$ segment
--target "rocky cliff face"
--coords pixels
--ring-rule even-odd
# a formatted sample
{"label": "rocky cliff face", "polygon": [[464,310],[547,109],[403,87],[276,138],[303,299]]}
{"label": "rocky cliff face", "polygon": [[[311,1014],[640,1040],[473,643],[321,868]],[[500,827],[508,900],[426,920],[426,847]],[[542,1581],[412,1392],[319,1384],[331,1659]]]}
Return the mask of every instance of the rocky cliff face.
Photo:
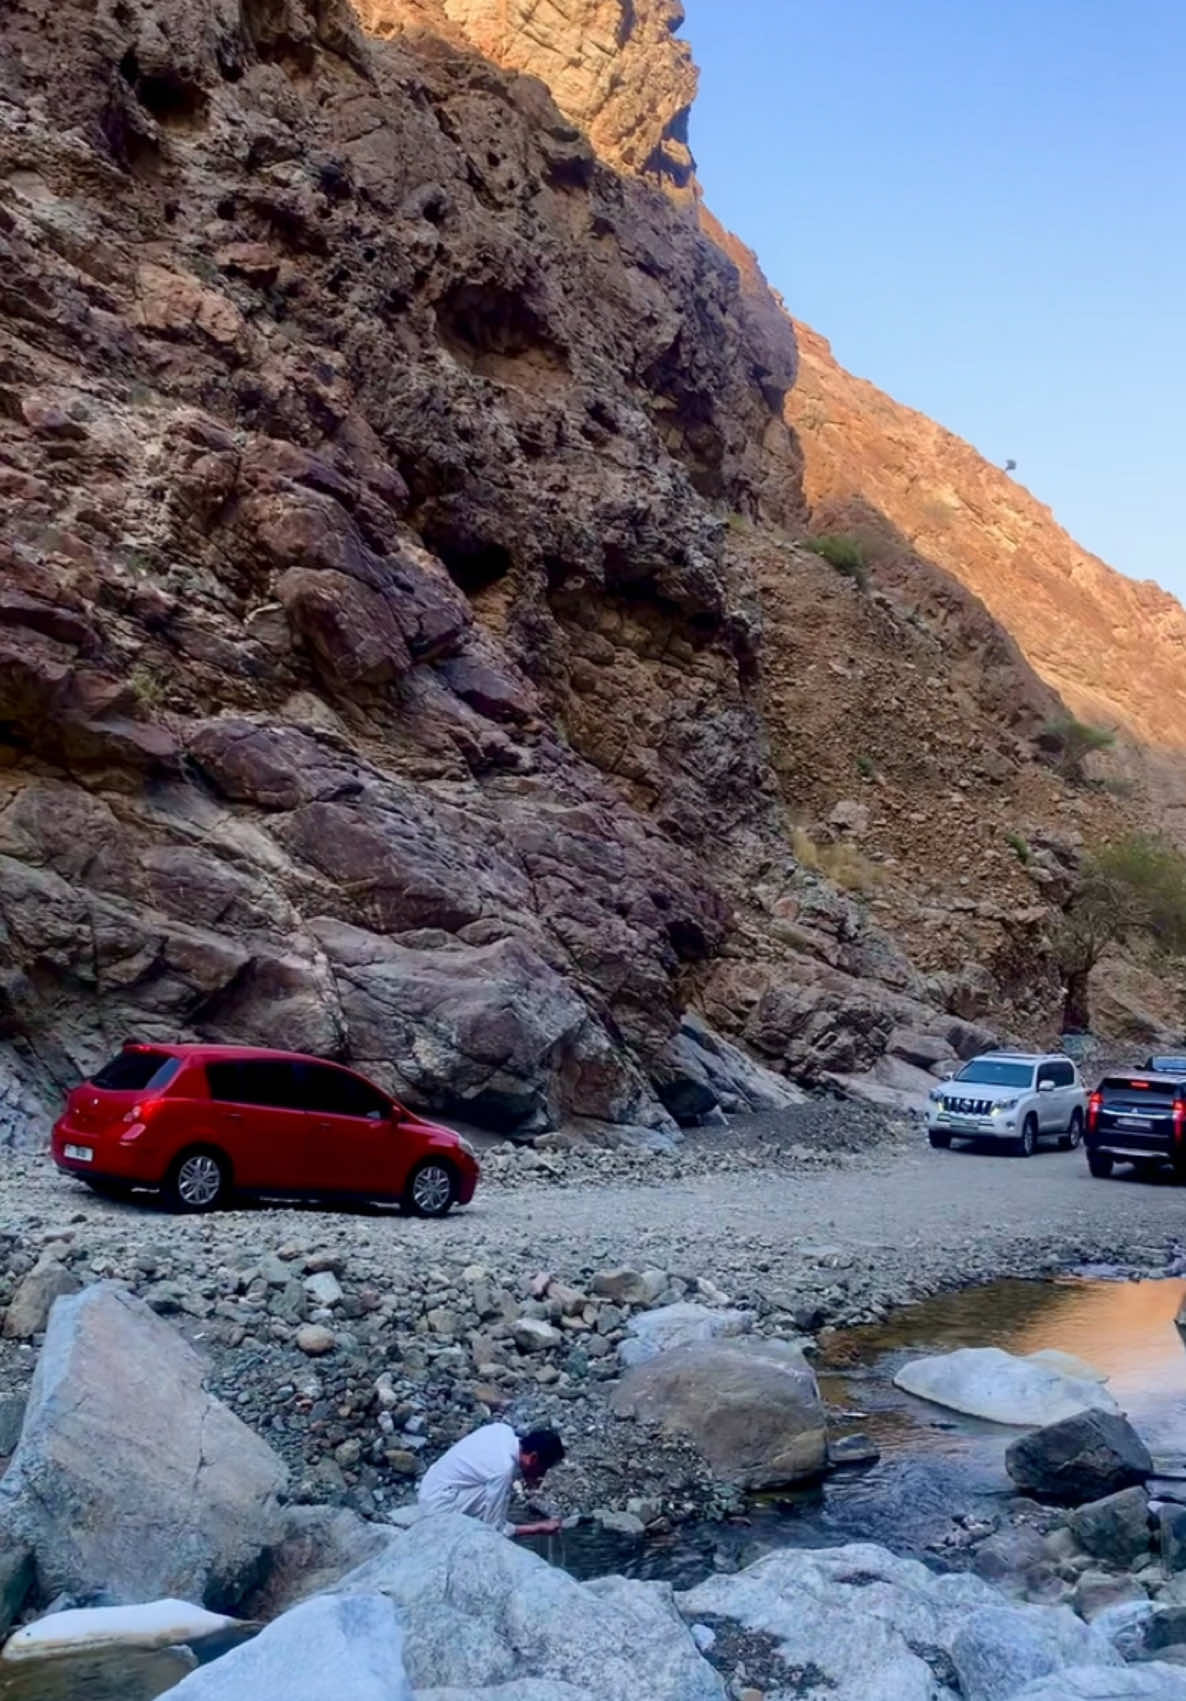
{"label": "rocky cliff face", "polygon": [[802,499],[779,408],[795,354],[749,314],[731,266],[662,195],[606,169],[536,81],[505,75],[441,38],[369,42],[348,7],[333,4],[57,5],[28,0],[3,15],[0,132],[0,491],[5,507],[0,614],[0,905],[9,1120],[130,1033],[245,1038],[355,1057],[420,1102],[528,1128],[567,1115],[663,1126],[689,1050],[667,1057],[697,977],[730,931],[716,849],[777,843],[777,807],[752,689],[759,624],[751,587],[729,562],[719,505],[792,518]]}
{"label": "rocky cliff face", "polygon": [[[506,8],[439,0],[203,0],[17,0],[0,21],[0,1117],[11,1129],[126,1035],[251,1040],[350,1057],[420,1104],[523,1130],[571,1117],[648,1127],[787,1096],[779,1076],[904,1069],[983,1042],[982,1019],[1045,1021],[1057,1000],[1040,944],[1048,906],[1032,875],[977,868],[975,835],[934,864],[934,904],[982,902],[983,963],[899,913],[895,814],[912,781],[885,717],[898,711],[910,740],[946,728],[915,806],[932,822],[945,792],[1015,799],[1036,773],[1030,736],[1053,700],[979,605],[939,574],[926,619],[884,594],[872,604],[793,544],[805,517],[799,448],[782,410],[797,365],[793,330],[758,274],[705,236],[694,200],[669,195],[692,76],[671,5],[518,7],[506,71],[482,54]],[[890,877],[881,917],[923,954],[913,963],[867,909],[792,852],[792,804],[823,841],[859,835]],[[518,64],[552,74],[623,175]],[[926,630],[927,618],[975,634],[990,671]],[[853,723],[874,753],[867,773],[835,727]],[[1058,836],[1048,853],[1055,890],[1074,845]],[[1019,929],[1033,946],[1022,991],[1013,968]],[[859,718],[879,702],[881,749]],[[836,630],[807,639],[830,609]]]}
{"label": "rocky cliff face", "polygon": [[689,191],[694,185],[694,164],[688,145],[688,120],[699,77],[689,47],[678,35],[686,14],[680,0],[356,0],[356,10],[368,30],[379,36],[415,32],[446,35],[469,44],[488,59],[538,78],[549,88],[559,108],[588,136],[599,156],[623,172],[652,178],[671,191]]}

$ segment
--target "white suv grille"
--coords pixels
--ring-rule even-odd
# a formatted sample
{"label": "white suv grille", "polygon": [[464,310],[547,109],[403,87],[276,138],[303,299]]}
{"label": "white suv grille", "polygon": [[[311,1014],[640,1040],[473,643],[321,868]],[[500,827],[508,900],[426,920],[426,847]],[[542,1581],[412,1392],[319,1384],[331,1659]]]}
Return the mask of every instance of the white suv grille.
{"label": "white suv grille", "polygon": [[993,1101],[988,1099],[977,1099],[949,1096],[944,1096],[942,1102],[944,1110],[948,1113],[971,1116],[985,1116],[990,1114]]}

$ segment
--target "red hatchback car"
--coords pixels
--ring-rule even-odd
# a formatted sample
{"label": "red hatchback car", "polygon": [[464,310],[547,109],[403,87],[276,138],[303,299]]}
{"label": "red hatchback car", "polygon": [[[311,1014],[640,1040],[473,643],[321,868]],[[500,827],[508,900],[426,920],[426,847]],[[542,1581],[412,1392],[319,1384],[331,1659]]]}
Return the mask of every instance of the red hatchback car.
{"label": "red hatchback car", "polygon": [[89,1081],[73,1090],[51,1136],[56,1165],[106,1196],[126,1196],[137,1185],[158,1189],[175,1211],[208,1211],[224,1203],[232,1192],[395,1201],[417,1214],[438,1217],[472,1198],[480,1171],[472,1148],[454,1132],[422,1121],[356,1073],[315,1057],[250,1048],[129,1043]]}

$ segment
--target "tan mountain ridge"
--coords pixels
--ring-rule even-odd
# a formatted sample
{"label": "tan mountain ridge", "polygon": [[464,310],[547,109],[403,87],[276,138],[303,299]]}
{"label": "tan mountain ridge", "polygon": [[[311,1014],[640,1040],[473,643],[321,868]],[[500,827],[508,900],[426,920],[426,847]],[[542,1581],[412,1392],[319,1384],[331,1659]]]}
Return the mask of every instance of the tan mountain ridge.
{"label": "tan mountain ridge", "polygon": [[823,337],[797,323],[800,370],[785,411],[803,443],[806,492],[816,526],[843,525],[853,506],[871,506],[888,519],[915,551],[941,564],[977,597],[1018,643],[1027,660],[1077,717],[1121,734],[1118,756],[1101,765],[1149,782],[1159,809],[1179,836],[1186,828],[1186,609],[1156,584],[1126,577],[1079,547],[1042,503],[963,440],[840,368]]}
{"label": "tan mountain ridge", "polygon": [[[909,549],[910,572],[865,591],[798,546],[816,497],[786,401],[798,364],[792,325],[760,277],[704,234],[685,137],[694,75],[672,3],[346,0],[20,0],[0,16],[0,1129],[24,1138],[60,1089],[130,1033],[289,1045],[353,1059],[418,1104],[524,1132],[566,1120],[661,1134],[680,1120],[786,1101],[789,1078],[906,1087],[1000,1032],[1052,1033],[1060,1002],[1048,937],[1082,840],[1110,832],[1132,805],[1058,777],[1035,742],[1059,701],[980,601]],[[570,115],[522,65],[563,89]]]}

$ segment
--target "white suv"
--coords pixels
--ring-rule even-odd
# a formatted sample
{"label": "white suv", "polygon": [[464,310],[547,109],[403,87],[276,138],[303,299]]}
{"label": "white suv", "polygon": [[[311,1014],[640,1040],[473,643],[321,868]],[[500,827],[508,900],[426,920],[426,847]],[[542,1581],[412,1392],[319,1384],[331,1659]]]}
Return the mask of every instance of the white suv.
{"label": "white suv", "polygon": [[1056,1137],[1061,1150],[1077,1148],[1083,1136],[1087,1095],[1074,1063],[1064,1055],[997,1052],[977,1056],[928,1094],[927,1121],[930,1144],[937,1149],[949,1147],[954,1137],[1005,1141],[1020,1156],[1032,1156],[1040,1137]]}

